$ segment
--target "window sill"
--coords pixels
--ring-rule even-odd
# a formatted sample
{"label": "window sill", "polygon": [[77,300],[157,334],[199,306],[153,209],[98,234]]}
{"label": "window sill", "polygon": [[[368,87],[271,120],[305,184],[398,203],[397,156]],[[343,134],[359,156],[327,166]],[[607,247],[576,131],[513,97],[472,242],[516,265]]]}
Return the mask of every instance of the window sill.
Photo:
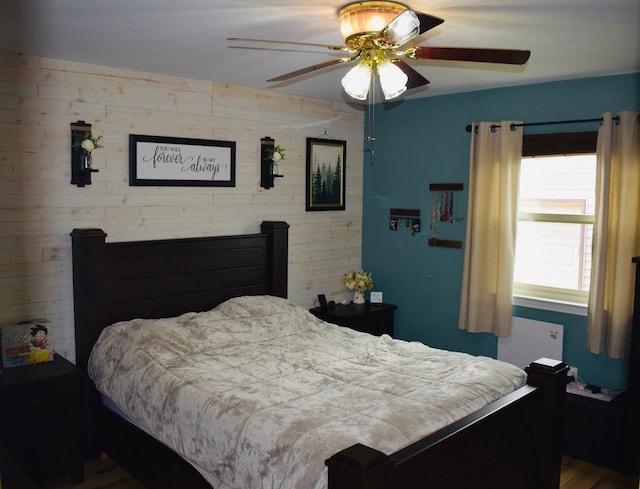
{"label": "window sill", "polygon": [[550,311],[587,317],[587,305],[575,303],[556,301],[525,296],[513,296],[513,305],[517,306]]}

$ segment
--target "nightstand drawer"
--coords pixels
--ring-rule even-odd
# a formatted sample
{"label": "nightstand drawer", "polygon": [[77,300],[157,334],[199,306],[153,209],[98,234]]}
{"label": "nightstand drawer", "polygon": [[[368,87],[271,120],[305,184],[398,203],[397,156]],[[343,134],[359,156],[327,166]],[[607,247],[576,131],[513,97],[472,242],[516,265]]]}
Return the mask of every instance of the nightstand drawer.
{"label": "nightstand drawer", "polygon": [[383,309],[373,314],[366,314],[351,317],[348,321],[343,321],[342,325],[347,326],[358,331],[366,332],[373,335],[379,336],[383,334],[393,335],[393,317],[394,313],[393,309]]}
{"label": "nightstand drawer", "polygon": [[[78,388],[76,378],[63,377],[51,378],[46,382],[42,380],[24,384],[18,384],[6,387],[2,391],[2,398],[0,402],[0,437],[8,443],[13,442],[15,438],[23,437],[34,438],[33,433],[42,431],[42,427],[46,426],[49,433],[57,431],[55,427],[69,422],[70,411],[66,408],[66,400],[72,403],[78,403]],[[32,368],[30,367],[17,367],[21,368]]]}
{"label": "nightstand drawer", "polygon": [[368,302],[365,304],[336,304],[334,307],[325,309],[319,308],[311,309],[310,312],[322,320],[350,328],[359,331],[379,336],[379,335],[386,334],[393,336],[393,318],[394,312],[397,306],[390,304],[373,304]]}

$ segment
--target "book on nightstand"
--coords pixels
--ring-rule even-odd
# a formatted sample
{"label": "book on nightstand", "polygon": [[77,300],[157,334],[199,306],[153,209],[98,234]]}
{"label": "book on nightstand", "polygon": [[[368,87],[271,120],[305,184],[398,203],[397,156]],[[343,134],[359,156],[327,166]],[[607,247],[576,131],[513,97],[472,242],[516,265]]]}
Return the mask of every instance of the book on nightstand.
{"label": "book on nightstand", "polygon": [[2,367],[7,368],[20,366],[49,361],[52,361],[54,356],[53,345],[53,328],[48,321],[44,319],[21,322],[17,324],[0,326],[0,343],[2,351]]}

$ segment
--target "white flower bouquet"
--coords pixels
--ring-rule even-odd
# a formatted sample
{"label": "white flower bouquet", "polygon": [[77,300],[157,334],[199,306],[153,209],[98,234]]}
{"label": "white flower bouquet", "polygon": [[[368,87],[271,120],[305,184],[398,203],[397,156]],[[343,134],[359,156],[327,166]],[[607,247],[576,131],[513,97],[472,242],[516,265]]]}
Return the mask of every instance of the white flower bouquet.
{"label": "white flower bouquet", "polygon": [[285,159],[285,148],[283,148],[279,146],[275,146],[274,148],[268,150],[267,153],[267,157],[275,162],[278,162]]}
{"label": "white flower bouquet", "polygon": [[103,147],[100,143],[102,136],[92,137],[91,132],[86,132],[81,135],[77,136],[74,141],[72,147],[75,149],[81,149],[89,153],[95,149],[101,148]]}
{"label": "white flower bouquet", "polygon": [[360,269],[361,270],[354,270],[345,274],[344,278],[344,282],[346,287],[357,292],[365,292],[372,289],[374,286],[374,282],[371,273],[366,272]]}

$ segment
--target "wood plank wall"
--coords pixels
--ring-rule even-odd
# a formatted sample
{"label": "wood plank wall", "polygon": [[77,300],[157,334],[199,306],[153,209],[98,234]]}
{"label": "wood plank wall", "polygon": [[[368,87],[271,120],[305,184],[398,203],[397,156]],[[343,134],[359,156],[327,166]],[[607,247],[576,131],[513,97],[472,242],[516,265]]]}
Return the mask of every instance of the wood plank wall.
{"label": "wood plank wall", "polygon": [[[69,232],[75,227],[102,227],[111,241],[259,232],[261,220],[286,220],[290,225],[289,298],[295,302],[309,308],[319,292],[336,299],[349,296],[341,277],[349,269],[361,266],[363,113],[342,103],[333,103],[215,83],[0,51],[0,325],[43,316],[54,325],[55,350],[74,361],[71,257]],[[129,187],[128,182],[128,137],[129,133],[236,141],[237,156],[236,188],[181,187]],[[305,163],[306,137],[347,140],[347,180],[346,211],[305,212]],[[93,133],[102,137],[103,148],[94,151],[93,185],[82,188],[70,184],[70,123],[79,120],[93,124]],[[284,178],[276,180],[276,187],[265,191],[259,185],[259,138],[269,136],[286,149],[286,158],[279,166]]]}

